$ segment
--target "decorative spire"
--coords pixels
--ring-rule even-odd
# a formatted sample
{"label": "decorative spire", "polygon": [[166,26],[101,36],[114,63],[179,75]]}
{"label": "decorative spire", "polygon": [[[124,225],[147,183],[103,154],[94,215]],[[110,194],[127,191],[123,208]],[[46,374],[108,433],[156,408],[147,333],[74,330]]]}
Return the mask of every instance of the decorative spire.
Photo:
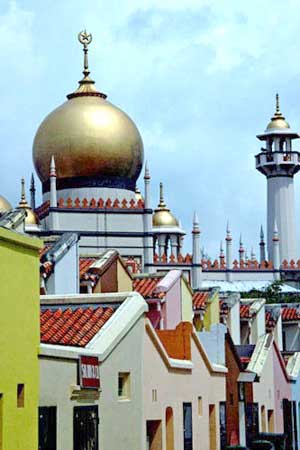
{"label": "decorative spire", "polygon": [[229,221],[227,221],[226,234],[226,241],[231,241],[232,239],[230,230],[229,225]]}
{"label": "decorative spire", "polygon": [[52,155],[50,163],[50,171],[49,176],[52,177],[56,177],[56,169],[54,155]]}
{"label": "decorative spire", "polygon": [[85,30],[78,33],[78,38],[79,42],[83,45],[84,58],[84,62],[83,67],[84,65],[83,75],[84,75],[83,79],[79,81],[79,87],[75,92],[68,95],[67,96],[68,99],[81,96],[96,96],[104,98],[108,97],[104,94],[97,91],[95,86],[95,82],[89,76],[90,74],[88,62],[88,46],[92,41],[92,35]]}
{"label": "decorative spire", "polygon": [[158,205],[159,208],[164,208],[162,209],[166,208],[166,202],[165,204],[164,199],[163,184],[164,183],[160,182],[160,201]]}
{"label": "decorative spire", "polygon": [[264,234],[263,227],[261,224],[260,235],[260,243],[263,244],[264,242]]}
{"label": "decorative spire", "polygon": [[274,120],[279,119],[279,118],[284,120],[285,118],[282,114],[280,110],[280,102],[279,95],[280,94],[276,93],[276,109],[274,114],[271,120]]}
{"label": "decorative spire", "polygon": [[150,178],[150,173],[148,163],[148,161],[146,161],[145,166],[144,179],[146,180],[150,180],[151,176]]}
{"label": "decorative spire", "polygon": [[35,207],[35,192],[36,192],[34,176],[32,172],[31,181],[30,191],[31,203],[31,207],[34,211]]}
{"label": "decorative spire", "polygon": [[274,227],[273,236],[272,240],[275,241],[279,241],[279,235],[276,221],[275,220]]}
{"label": "decorative spire", "polygon": [[25,181],[23,177],[21,179],[21,198],[19,202],[19,207],[26,208],[30,207],[29,206],[26,199],[25,192]]}
{"label": "decorative spire", "polygon": [[194,212],[193,221],[193,233],[200,233],[199,222],[199,221],[196,211]]}
{"label": "decorative spire", "polygon": [[221,239],[220,244],[220,258],[224,258],[223,242]]}
{"label": "decorative spire", "polygon": [[242,238],[242,234],[240,234],[239,247],[239,251],[241,251],[239,252],[244,251],[243,246]]}
{"label": "decorative spire", "polygon": [[253,247],[251,249],[251,261],[255,261],[256,259],[256,257]]}

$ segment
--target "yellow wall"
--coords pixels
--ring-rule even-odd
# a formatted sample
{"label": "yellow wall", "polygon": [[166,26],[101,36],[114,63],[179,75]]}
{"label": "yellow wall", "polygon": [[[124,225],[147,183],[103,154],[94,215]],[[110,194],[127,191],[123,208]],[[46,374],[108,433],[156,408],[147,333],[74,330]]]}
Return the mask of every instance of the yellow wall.
{"label": "yellow wall", "polygon": [[[0,350],[0,434],[2,432],[0,439],[0,450],[36,450],[38,446],[38,403],[39,381],[38,351],[39,345],[39,263],[38,250],[41,246],[40,240],[23,236],[11,231],[0,228]],[[17,383],[23,383],[25,387],[25,401],[24,408],[17,408]]]}
{"label": "yellow wall", "polygon": [[187,284],[187,282],[181,276],[181,283],[182,303],[182,321],[186,321],[191,322],[193,321],[193,295]]}
{"label": "yellow wall", "polygon": [[209,332],[211,325],[219,323],[219,292],[215,291],[210,297],[208,301],[207,300],[206,310],[204,316],[204,329]]}
{"label": "yellow wall", "polygon": [[118,287],[118,292],[130,292],[134,289],[133,288],[132,280],[130,276],[119,260],[117,262],[117,267]]}

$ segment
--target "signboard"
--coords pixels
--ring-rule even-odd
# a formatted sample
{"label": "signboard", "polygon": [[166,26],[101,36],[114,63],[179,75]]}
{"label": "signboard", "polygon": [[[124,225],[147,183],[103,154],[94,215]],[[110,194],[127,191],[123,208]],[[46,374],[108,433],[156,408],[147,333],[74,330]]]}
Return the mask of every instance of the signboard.
{"label": "signboard", "polygon": [[83,355],[79,357],[79,369],[80,385],[82,388],[86,388],[99,389],[100,387],[99,363],[98,357],[92,356],[87,356]]}

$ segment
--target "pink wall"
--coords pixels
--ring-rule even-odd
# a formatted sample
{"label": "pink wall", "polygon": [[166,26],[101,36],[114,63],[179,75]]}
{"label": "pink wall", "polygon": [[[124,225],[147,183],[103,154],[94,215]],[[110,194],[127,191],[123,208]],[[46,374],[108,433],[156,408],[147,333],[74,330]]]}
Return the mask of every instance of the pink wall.
{"label": "pink wall", "polygon": [[273,357],[274,365],[273,363],[274,373],[274,386],[275,408],[275,415],[276,427],[278,432],[283,432],[283,419],[282,400],[285,398],[291,401],[291,387],[289,382],[286,378],[284,373],[284,369],[280,363],[279,356],[275,348],[275,344],[273,344],[272,353],[273,351]]}
{"label": "pink wall", "polygon": [[164,304],[162,310],[164,322],[164,329],[174,329],[180,323],[182,319],[181,292],[181,280],[179,277],[174,284],[169,290],[166,295],[165,303]]}

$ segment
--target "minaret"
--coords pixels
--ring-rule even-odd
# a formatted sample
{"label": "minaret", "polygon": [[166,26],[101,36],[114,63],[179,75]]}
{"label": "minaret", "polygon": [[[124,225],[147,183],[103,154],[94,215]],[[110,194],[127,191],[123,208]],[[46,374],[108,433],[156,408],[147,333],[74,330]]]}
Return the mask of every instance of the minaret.
{"label": "minaret", "polygon": [[57,230],[58,228],[58,216],[56,211],[50,210],[53,208],[57,208],[57,200],[56,179],[56,172],[54,156],[52,154],[50,165],[50,170],[49,174],[50,180],[50,204],[49,221],[50,229],[53,230]]}
{"label": "minaret", "polygon": [[263,228],[261,225],[260,236],[260,263],[264,263],[262,262],[266,261],[265,243],[264,238],[264,233]]}
{"label": "minaret", "polygon": [[292,151],[292,141],[300,137],[298,133],[292,131],[289,125],[280,111],[279,97],[276,93],[276,110],[264,133],[257,136],[258,139],[266,142],[266,148],[262,148],[260,153],[256,155],[256,169],[267,177],[267,246],[269,259],[274,261],[273,248],[273,231],[274,223],[277,223],[280,239],[279,243],[280,257],[280,261],[285,260],[297,259],[296,250],[295,212],[294,189],[293,177],[300,169],[300,153],[296,151]]}
{"label": "minaret", "polygon": [[202,273],[201,262],[200,239],[200,232],[199,221],[196,212],[194,214],[193,223],[192,238],[193,244],[192,267],[192,289],[201,289]]}
{"label": "minaret", "polygon": [[242,261],[246,262],[245,261],[245,251],[243,245],[242,239],[242,235],[240,235],[239,250],[239,260],[240,266]]}
{"label": "minaret", "polygon": [[150,173],[147,160],[145,165],[144,182],[144,213],[143,217],[144,231],[144,271],[149,274],[153,269],[148,265],[153,265],[153,248],[152,225],[152,214],[150,194],[150,179],[151,181]]}
{"label": "minaret", "polygon": [[274,227],[272,240],[273,246],[273,258],[274,276],[274,280],[280,280],[280,271],[279,273],[280,267],[280,242],[278,234],[278,230],[276,222],[275,221]]}
{"label": "minaret", "polygon": [[232,271],[231,273],[232,265],[232,239],[230,230],[229,226],[229,222],[227,222],[226,237],[226,275],[227,281],[232,281]]}
{"label": "minaret", "polygon": [[31,182],[30,191],[30,196],[31,200],[30,205],[33,211],[34,209],[35,211],[35,192],[36,192],[34,176],[32,172]]}

